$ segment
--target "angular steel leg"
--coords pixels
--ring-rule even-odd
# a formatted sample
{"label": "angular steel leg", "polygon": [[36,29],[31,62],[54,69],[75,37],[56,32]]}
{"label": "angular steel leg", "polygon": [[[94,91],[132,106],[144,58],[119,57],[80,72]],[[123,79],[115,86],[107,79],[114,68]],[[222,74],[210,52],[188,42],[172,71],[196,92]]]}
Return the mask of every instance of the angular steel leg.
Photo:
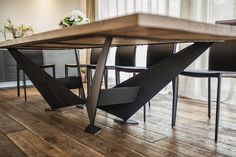
{"label": "angular steel leg", "polygon": [[8,49],[11,54],[15,59],[19,65],[23,70],[44,98],[53,110],[54,109],[61,108],[63,107],[80,104],[84,104],[85,102],[67,88],[61,83],[41,69],[36,65],[28,58],[24,56],[21,52],[16,49],[9,48],[11,49]]}
{"label": "angular steel leg", "polygon": [[111,37],[107,37],[105,41],[104,46],[100,55],[97,65],[93,80],[92,79],[92,84],[90,88],[89,95],[87,101],[87,105],[86,105],[90,123],[86,129],[84,130],[87,132],[89,132],[95,134],[100,130],[100,128],[95,126],[94,124],[97,108],[97,104],[98,106],[100,92],[102,83],[103,75],[105,69],[107,57],[109,52],[110,44],[111,46],[112,39]]}
{"label": "angular steel leg", "polygon": [[123,87],[132,87],[139,86],[140,90],[136,100],[134,103],[121,104],[106,106],[99,106],[99,108],[120,118],[126,121],[153,97],[188,66],[197,58],[208,48],[214,43],[205,43],[195,43],[191,45],[177,53],[171,56],[152,66],[146,70],[125,81],[118,85],[114,88]]}

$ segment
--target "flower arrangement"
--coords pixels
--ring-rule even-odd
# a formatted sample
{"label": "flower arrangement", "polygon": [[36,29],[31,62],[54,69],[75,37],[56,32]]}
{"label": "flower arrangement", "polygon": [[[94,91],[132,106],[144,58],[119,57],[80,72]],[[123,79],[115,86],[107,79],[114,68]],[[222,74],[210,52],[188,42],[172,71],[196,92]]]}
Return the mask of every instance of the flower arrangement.
{"label": "flower arrangement", "polygon": [[32,26],[28,26],[21,24],[23,25],[16,26],[12,23],[10,19],[8,19],[7,22],[8,23],[4,25],[4,29],[12,34],[13,38],[18,38],[28,35],[33,34],[33,30]]}
{"label": "flower arrangement", "polygon": [[6,40],[6,33],[5,28],[4,30],[0,30],[1,34],[2,33],[4,40]]}
{"label": "flower arrangement", "polygon": [[83,12],[82,12],[78,10],[73,10],[70,15],[71,16],[68,16],[64,18],[60,21],[59,26],[63,28],[68,27],[75,25],[79,25],[89,23],[90,21]]}

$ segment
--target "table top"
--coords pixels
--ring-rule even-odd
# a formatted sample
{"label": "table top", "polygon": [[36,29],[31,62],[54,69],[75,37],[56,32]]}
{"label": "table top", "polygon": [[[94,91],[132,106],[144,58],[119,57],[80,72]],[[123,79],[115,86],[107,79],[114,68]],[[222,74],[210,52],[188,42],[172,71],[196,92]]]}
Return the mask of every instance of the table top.
{"label": "table top", "polygon": [[215,24],[209,24],[193,21],[164,16],[138,13],[135,14],[114,18],[82,25],[74,26],[67,28],[54,30],[24,37],[12,40],[5,41],[0,43],[0,48],[39,49],[60,49],[83,48],[101,47],[104,43],[105,37],[113,37],[112,46],[129,45],[140,45],[160,43],[181,42],[198,42],[215,41],[236,40],[236,27],[227,25]]}

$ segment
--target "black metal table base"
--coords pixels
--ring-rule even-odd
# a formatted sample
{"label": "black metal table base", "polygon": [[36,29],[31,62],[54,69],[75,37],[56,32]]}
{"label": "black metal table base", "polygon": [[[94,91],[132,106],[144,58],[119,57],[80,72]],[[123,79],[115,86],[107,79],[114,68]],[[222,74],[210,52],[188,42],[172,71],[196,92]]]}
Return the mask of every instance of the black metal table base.
{"label": "black metal table base", "polygon": [[122,125],[138,125],[139,123],[137,121],[129,119],[128,120],[124,120],[114,119],[114,123],[115,122]]}
{"label": "black metal table base", "polygon": [[92,134],[96,134],[100,132],[101,130],[101,128],[91,124],[90,124],[85,128],[85,132],[91,133]]}
{"label": "black metal table base", "polygon": [[16,61],[17,63],[23,70],[29,78],[40,93],[49,105],[53,111],[54,110],[60,108],[81,104],[85,104],[85,101],[72,92],[62,83],[51,76],[43,70],[41,69],[28,58],[21,53],[21,52],[16,49],[14,49],[10,48],[9,51]]}
{"label": "black metal table base", "polygon": [[[123,82],[114,87],[119,89],[105,91],[105,93],[101,94],[101,86],[107,58],[112,41],[112,37],[107,37],[98,61],[93,81],[88,94],[87,102],[83,99],[83,95],[81,98],[72,92],[59,81],[55,79],[42,70],[29,59],[16,49],[9,49],[9,51],[15,59],[19,65],[24,71],[47,102],[54,111],[59,108],[75,105],[84,104],[86,103],[86,107],[90,123],[85,131],[93,134],[97,133],[102,129],[94,125],[97,108],[114,115],[123,120],[120,124],[125,124],[134,123],[128,119],[142,107],[153,97],[186,68],[208,48],[214,43],[207,42],[195,43],[189,46],[175,54],[150,67],[146,70]],[[115,99],[114,98],[114,93],[119,96],[119,92],[122,92],[125,87],[132,97],[121,96]],[[117,102],[114,103],[121,102],[118,104],[108,104],[104,105],[98,103],[110,102],[108,101],[103,101],[104,98],[111,98]],[[173,106],[174,110],[177,106]],[[78,107],[82,107],[82,105]]]}
{"label": "black metal table base", "polygon": [[137,98],[133,103],[129,103],[119,104],[107,106],[97,106],[104,111],[114,115],[124,120],[127,120],[134,114],[142,107],[170,82],[186,68],[208,48],[213,43],[206,43],[195,43],[189,46],[175,54],[150,67],[146,70],[123,82],[113,88],[128,87],[132,87],[139,86],[140,88],[138,93]]}
{"label": "black metal table base", "polygon": [[97,110],[97,107],[99,103],[99,98],[101,90],[102,81],[103,77],[103,72],[104,74],[106,62],[110,47],[110,46],[112,42],[112,38],[111,37],[107,37],[103,46],[102,51],[98,60],[95,73],[92,82],[91,86],[89,90],[86,107],[88,114],[88,118],[89,116],[90,123],[86,129],[84,130],[93,134],[94,134],[101,130],[100,129],[99,127],[94,126],[95,119]]}

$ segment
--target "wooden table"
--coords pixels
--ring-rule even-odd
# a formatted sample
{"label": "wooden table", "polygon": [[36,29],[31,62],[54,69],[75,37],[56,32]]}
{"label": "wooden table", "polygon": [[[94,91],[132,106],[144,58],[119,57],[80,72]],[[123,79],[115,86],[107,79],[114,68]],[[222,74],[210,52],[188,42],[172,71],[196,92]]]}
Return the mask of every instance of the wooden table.
{"label": "wooden table", "polygon": [[[68,28],[55,30],[21,38],[7,41],[0,43],[0,48],[7,48],[28,76],[52,109],[55,109],[85,102],[84,101],[46,73],[40,69],[17,50],[20,49],[69,49],[103,47],[97,66],[86,105],[90,121],[86,131],[93,133],[97,133],[100,129],[94,125],[97,108],[101,109],[118,117],[126,121],[172,80],[179,74],[208,48],[215,42],[222,42],[228,40],[236,40],[236,27],[221,25],[208,24],[169,17],[145,14],[134,14],[131,15],[105,20],[79,26],[75,26]],[[178,43],[180,42],[195,42],[193,44],[153,66],[141,73],[119,84],[111,89],[101,90],[102,78],[108,53],[110,46],[136,45],[166,43]],[[175,111],[176,106],[173,106],[173,115]]]}

